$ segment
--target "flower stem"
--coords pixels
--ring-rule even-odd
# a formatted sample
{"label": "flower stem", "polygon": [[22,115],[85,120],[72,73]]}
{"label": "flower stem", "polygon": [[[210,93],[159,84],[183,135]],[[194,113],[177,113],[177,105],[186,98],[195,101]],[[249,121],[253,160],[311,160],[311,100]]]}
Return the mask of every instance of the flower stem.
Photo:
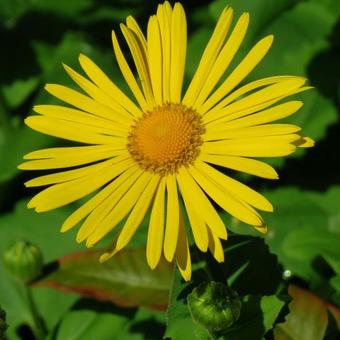
{"label": "flower stem", "polygon": [[29,286],[25,285],[25,288],[28,305],[29,309],[31,313],[34,325],[34,327],[33,331],[35,336],[37,340],[41,340],[45,339],[45,329],[41,319],[39,315],[38,310],[34,301],[31,289]]}

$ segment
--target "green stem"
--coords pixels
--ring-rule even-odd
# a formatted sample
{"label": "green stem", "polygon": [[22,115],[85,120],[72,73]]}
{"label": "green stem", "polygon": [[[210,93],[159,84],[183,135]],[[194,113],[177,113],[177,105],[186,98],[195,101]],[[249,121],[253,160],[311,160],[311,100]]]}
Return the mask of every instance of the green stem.
{"label": "green stem", "polygon": [[40,340],[45,339],[45,331],[44,326],[39,315],[36,305],[34,301],[31,289],[29,286],[25,285],[26,295],[29,309],[31,313],[33,319],[34,327],[34,334],[37,340]]}

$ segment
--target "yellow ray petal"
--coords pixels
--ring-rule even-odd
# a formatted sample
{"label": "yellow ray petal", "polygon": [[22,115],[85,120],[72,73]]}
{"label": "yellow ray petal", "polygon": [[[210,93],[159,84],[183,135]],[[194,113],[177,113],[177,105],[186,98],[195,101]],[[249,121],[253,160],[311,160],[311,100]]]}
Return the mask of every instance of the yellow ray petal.
{"label": "yellow ray petal", "polygon": [[179,223],[179,213],[180,215],[179,206],[179,201],[177,189],[177,184],[176,179],[174,174],[172,174],[167,176],[167,210],[166,225],[164,239],[164,255],[167,260],[172,263],[176,249],[178,237]]}
{"label": "yellow ray petal", "polygon": [[65,205],[75,201],[93,192],[101,187],[120,174],[131,164],[132,160],[130,159],[126,159],[116,164],[108,166],[90,175],[67,182],[66,183],[56,184],[47,188],[32,198],[28,204],[28,208],[34,208],[38,212],[48,211]]}
{"label": "yellow ray petal", "polygon": [[128,120],[115,112],[110,108],[97,102],[93,99],[89,97],[67,87],[62,85],[54,84],[45,84],[45,90],[57,98],[75,107],[92,114],[101,117],[111,120],[115,122],[118,122],[124,126],[129,127],[129,120]]}
{"label": "yellow ray petal", "polygon": [[195,166],[189,167],[189,171],[196,181],[201,187],[220,207],[233,216],[242,221],[250,225],[259,226],[263,225],[263,221],[259,215],[256,211],[252,209],[247,205],[243,203],[235,197],[229,194],[213,181],[208,177],[203,174],[197,170]]}
{"label": "yellow ray petal", "polygon": [[112,39],[114,51],[117,61],[117,62],[126,82],[131,90],[136,99],[143,111],[147,111],[149,107],[143,94],[140,88],[139,87],[137,82],[122,52],[114,31],[112,31]]}
{"label": "yellow ray petal", "polygon": [[[156,190],[159,182],[160,181],[160,177],[154,174],[151,179],[145,188],[140,194],[138,200],[130,213],[126,222],[121,231],[117,241],[116,249],[119,250],[123,248],[128,244],[138,228],[142,222],[154,196]],[[161,228],[161,226],[158,227]]]}
{"label": "yellow ray petal", "polygon": [[85,112],[77,109],[56,105],[37,105],[32,108],[36,113],[53,118],[80,123],[94,127],[99,128],[98,132],[104,134],[112,135],[115,130],[124,131],[127,129],[122,127],[120,124],[107,119],[102,118]]}
{"label": "yellow ray petal", "polygon": [[127,137],[127,133],[122,131],[112,130],[112,134],[111,136],[99,133],[101,132],[101,128],[97,128],[93,126],[83,124],[76,122],[72,122],[53,118],[45,116],[31,116],[25,119],[25,124],[31,128],[44,134],[68,140],[70,140],[82,143],[93,144],[112,144],[116,141],[116,136],[121,137]]}
{"label": "yellow ray petal", "polygon": [[108,196],[109,196],[116,190],[118,186],[137,171],[137,166],[133,164],[131,167],[127,167],[126,171],[122,173],[119,177],[105,187],[85,203],[77,209],[70,215],[67,218],[64,222],[61,228],[61,232],[65,232],[69,230],[79,223],[82,220],[86,217],[96,208],[104,202]]}
{"label": "yellow ray petal", "polygon": [[[268,106],[272,104],[272,100],[277,98],[279,100],[287,96],[292,94],[301,88],[305,82],[305,78],[298,78],[284,81],[270,85],[231,104],[213,113],[208,113],[203,117],[203,121],[207,123],[215,120],[217,125],[219,123],[216,120],[221,118],[228,121],[238,118],[257,111]],[[261,107],[262,104],[265,104],[264,107]]]}
{"label": "yellow ray petal", "polygon": [[315,141],[309,137],[301,137],[300,139],[293,143],[298,147],[306,148],[313,147],[315,145]]}
{"label": "yellow ray petal", "polygon": [[273,212],[273,208],[272,204],[263,196],[254,190],[245,185],[238,181],[233,179],[226,175],[215,169],[211,166],[199,160],[195,161],[195,166],[203,175],[208,177],[218,185],[220,185],[223,189],[239,199],[256,208],[265,211]]}
{"label": "yellow ray petal", "polygon": [[210,231],[208,231],[209,243],[209,249],[214,258],[219,262],[219,263],[224,262],[224,251],[220,241],[218,237],[217,237]]}
{"label": "yellow ray petal", "polygon": [[134,32],[135,36],[136,36],[144,54],[145,56],[147,53],[147,42],[143,33],[140,27],[137,22],[132,16],[128,16],[126,20],[126,24],[129,29]]}
{"label": "yellow ray petal", "polygon": [[161,36],[158,21],[156,16],[151,16],[148,23],[147,34],[147,51],[151,83],[155,101],[156,105],[160,105],[163,103],[162,78],[162,51]]}
{"label": "yellow ray petal", "polygon": [[118,114],[122,116],[121,119],[124,120],[124,116],[127,123],[131,123],[132,118],[130,114],[120,105],[114,101],[104,92],[98,87],[90,81],[85,78],[68,66],[63,63],[64,68],[71,78],[92,98],[99,103],[103,105],[111,108],[115,114]]}
{"label": "yellow ray petal", "polygon": [[116,86],[100,68],[88,57],[80,53],[79,57],[79,61],[81,66],[89,78],[107,95],[114,101],[122,106],[131,114],[136,117],[140,117],[142,114],[142,112],[128,96]]}
{"label": "yellow ray petal", "polygon": [[122,198],[130,189],[141,175],[143,171],[139,168],[131,173],[124,173],[112,182],[113,189],[110,195],[99,205],[90,213],[82,225],[77,234],[76,239],[78,243],[82,242],[91,235],[94,231],[104,227],[105,224],[110,224],[111,228],[109,231],[114,228],[116,224],[112,225],[112,217],[111,217],[113,209]]}
{"label": "yellow ray petal", "polygon": [[246,139],[224,140],[216,142],[207,142],[202,145],[201,150],[202,153],[238,156],[249,157],[275,157],[286,156],[294,152],[296,148],[292,143],[300,138],[300,135],[290,134],[290,135],[250,138]]}
{"label": "yellow ray petal", "polygon": [[187,40],[187,27],[185,13],[183,8],[180,3],[175,3],[172,14],[171,20],[171,50],[170,93],[170,101],[173,103],[179,103],[181,100],[181,96],[183,81],[185,65],[186,56]]}
{"label": "yellow ray petal", "polygon": [[44,149],[32,152],[24,156],[24,159],[32,159],[34,160],[25,162],[19,165],[18,168],[24,170],[40,170],[53,169],[77,166],[102,160],[123,154],[128,155],[124,144],[120,145],[102,145],[88,146],[74,147],[52,148]]}
{"label": "yellow ray petal", "polygon": [[204,220],[201,215],[198,214],[194,206],[194,201],[191,195],[190,189],[187,184],[180,172],[176,176],[177,181],[182,195],[189,220],[194,239],[197,246],[202,252],[206,252],[208,248],[208,234],[207,227]]}
{"label": "yellow ray petal", "polygon": [[151,84],[150,76],[147,58],[146,51],[143,50],[139,44],[133,32],[123,24],[120,24],[121,30],[128,45],[136,67],[143,90],[146,99],[149,107],[155,106],[155,102]]}
{"label": "yellow ray petal", "polygon": [[208,110],[224,97],[238,85],[256,66],[263,58],[267,53],[271,46],[273,41],[273,36],[269,35],[258,42],[250,51],[234,70],[226,79],[222,84],[207,100],[204,104],[204,112]]}
{"label": "yellow ray petal", "polygon": [[[229,124],[225,124],[225,127],[217,126],[208,126],[206,132],[203,136],[204,141],[214,141],[225,139],[232,139],[258,137],[270,136],[291,134],[298,132],[302,129],[296,125],[288,124],[269,124],[253,126],[245,127],[241,123],[241,127],[237,128],[233,128],[229,129]],[[248,118],[252,121],[253,116]],[[253,125],[252,123],[249,124]],[[246,122],[243,123],[246,124]]]}
{"label": "yellow ray petal", "polygon": [[203,153],[200,157],[203,161],[235,170],[243,172],[257,176],[270,179],[278,179],[278,175],[273,167],[263,162],[253,159],[246,158],[234,156],[218,155],[207,154]]}
{"label": "yellow ray petal", "polygon": [[218,20],[213,33],[204,51],[200,61],[199,65],[189,86],[183,99],[183,103],[189,106],[193,106],[208,76],[222,47],[231,24],[233,16],[233,10],[230,8],[225,8],[222,12]]}
{"label": "yellow ray petal", "polygon": [[112,164],[112,160],[108,160],[96,164],[87,166],[76,169],[64,171],[52,174],[41,176],[25,182],[25,187],[31,187],[44,186],[64,182],[72,180],[86,176],[98,171],[98,170],[103,169]]}
{"label": "yellow ray petal", "polygon": [[231,103],[237,99],[245,97],[245,93],[246,94],[259,88],[276,83],[277,83],[291,79],[296,79],[302,77],[288,76],[283,75],[279,76],[268,77],[253,81],[235,90],[228,95],[207,112],[207,110],[202,106],[199,110],[202,115],[207,113],[212,114],[217,111]]}
{"label": "yellow ray petal", "polygon": [[151,269],[154,269],[158,264],[161,256],[163,245],[164,228],[165,208],[165,197],[166,179],[164,176],[160,181],[156,194],[150,218],[148,233],[146,253],[147,260],[149,265]]}
{"label": "yellow ray petal", "polygon": [[[93,233],[87,238],[86,246],[91,247],[99,241],[119,223],[134,207],[136,203],[146,188],[153,177],[153,174],[144,172],[131,187],[126,193],[119,201],[113,209],[105,218],[102,222],[99,228],[93,231]],[[117,239],[117,247],[118,245],[118,241]]]}
{"label": "yellow ray petal", "polygon": [[249,13],[243,13],[237,22],[235,27],[229,38],[221,51],[213,65],[205,82],[194,106],[198,110],[200,110],[200,107],[204,102],[213,89],[229,66],[238,51],[240,46],[243,41],[248,28],[249,20]]}
{"label": "yellow ray petal", "polygon": [[227,239],[227,233],[226,228],[221,218],[204,193],[197,184],[184,166],[179,170],[179,174],[184,182],[188,192],[190,192],[191,198],[192,196],[193,208],[196,212],[206,223],[211,230],[213,234],[223,239]]}
{"label": "yellow ray petal", "polygon": [[185,281],[190,281],[191,277],[191,260],[189,246],[185,230],[183,218],[182,213],[180,213],[180,221],[179,226],[178,241],[176,251],[176,260],[178,268],[181,274]]}
{"label": "yellow ray petal", "polygon": [[171,50],[171,23],[172,11],[171,6],[169,11],[166,9],[167,5],[158,5],[157,12],[157,17],[160,29],[161,38],[162,54],[162,77],[163,99],[164,102],[168,102],[170,99],[170,84]]}

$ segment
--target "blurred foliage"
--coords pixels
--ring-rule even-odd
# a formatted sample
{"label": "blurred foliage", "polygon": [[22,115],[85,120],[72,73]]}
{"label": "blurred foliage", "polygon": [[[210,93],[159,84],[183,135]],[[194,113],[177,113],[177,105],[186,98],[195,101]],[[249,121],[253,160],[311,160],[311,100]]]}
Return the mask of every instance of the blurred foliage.
{"label": "blurred foliage", "polygon": [[[314,89],[298,96],[305,104],[302,110],[288,121],[302,125],[304,133],[317,140],[315,148],[301,151],[287,160],[269,160],[279,168],[280,180],[273,182],[245,177],[251,186],[266,194],[275,206],[275,213],[265,215],[270,232],[263,237],[222,213],[231,230],[229,240],[224,243],[226,262],[218,265],[211,257],[199,254],[193,246],[194,266],[193,280],[185,285],[179,275],[168,267],[162,273],[150,271],[146,266],[144,254],[138,254],[146,239],[146,229],[144,225],[128,250],[102,267],[74,241],[74,231],[61,235],[58,228],[74,206],[39,215],[26,209],[27,198],[35,192],[23,190],[23,182],[33,175],[17,171],[17,167],[25,153],[47,146],[61,145],[61,141],[31,131],[22,123],[34,104],[47,104],[56,101],[43,90],[45,83],[59,83],[75,87],[62,69],[61,61],[79,70],[77,59],[80,52],[88,55],[125,91],[129,91],[123,81],[113,55],[110,37],[111,29],[119,30],[119,23],[129,15],[135,16],[145,30],[148,17],[156,10],[157,1],[124,0],[0,0],[0,37],[2,44],[0,58],[0,253],[16,240],[24,239],[39,245],[46,261],[45,273],[31,288],[48,339],[160,339],[164,337],[175,339],[203,338],[191,318],[185,299],[194,287],[209,279],[225,283],[227,279],[232,288],[238,292],[243,302],[240,319],[219,338],[242,340],[246,339],[305,340],[336,339],[338,335],[340,296],[340,167],[338,162],[340,91],[340,2],[336,0],[213,0],[188,0],[183,2],[188,17],[189,41],[185,84],[191,79],[220,11],[228,4],[234,8],[237,16],[244,11],[250,11],[251,23],[247,37],[233,66],[240,60],[254,43],[267,34],[275,34],[274,45],[268,55],[246,81],[282,73],[307,76]],[[0,304],[6,311],[7,339],[33,339],[34,320],[27,306],[27,299],[21,286],[6,274],[1,263],[0,270]],[[148,309],[142,306],[164,305],[170,291],[169,307],[167,311]]]}

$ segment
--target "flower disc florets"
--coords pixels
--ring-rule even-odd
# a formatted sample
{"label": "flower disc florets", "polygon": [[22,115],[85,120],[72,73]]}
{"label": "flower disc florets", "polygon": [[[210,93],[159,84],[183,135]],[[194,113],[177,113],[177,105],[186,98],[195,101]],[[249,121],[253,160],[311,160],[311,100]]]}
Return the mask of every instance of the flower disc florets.
{"label": "flower disc florets", "polygon": [[129,136],[128,150],[137,163],[144,169],[162,175],[170,173],[175,173],[180,166],[191,165],[200,152],[199,147],[203,142],[201,136],[205,131],[200,117],[196,111],[181,104],[174,104],[168,103],[161,106],[158,106],[151,111],[145,113],[133,126]]}

